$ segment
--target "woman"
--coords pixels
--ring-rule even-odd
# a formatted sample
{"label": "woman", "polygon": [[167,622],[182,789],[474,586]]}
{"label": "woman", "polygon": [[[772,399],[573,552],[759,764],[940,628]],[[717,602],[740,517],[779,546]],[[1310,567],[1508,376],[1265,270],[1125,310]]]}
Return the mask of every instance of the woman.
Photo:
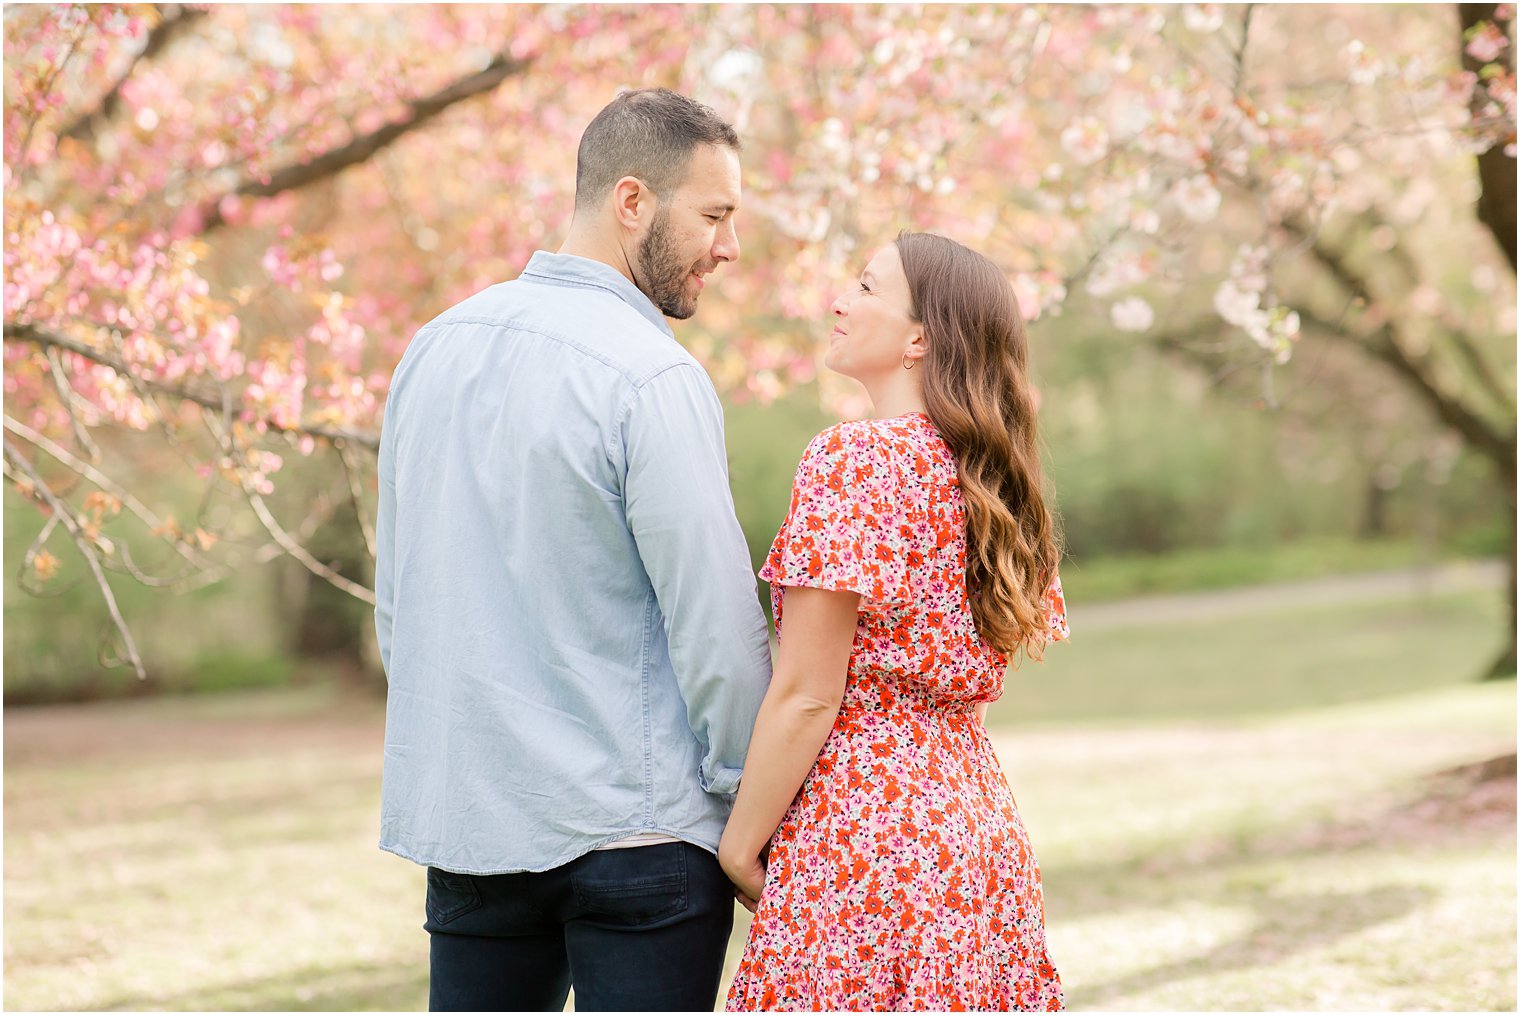
{"label": "woman", "polygon": [[938,235],[905,233],[870,260],[857,289],[837,299],[826,365],[866,386],[876,418],[832,426],[811,443],[798,470],[790,510],[760,575],[771,584],[781,649],[718,857],[755,918],[727,1004],[728,1010],[1060,1009],[1060,981],[1046,954],[1039,869],[983,725],[987,703],[1000,697],[1004,670],[1018,652],[1039,660],[1046,642],[1067,637],[1054,526],[1042,497],[1034,408],[1025,372],[1027,340],[1009,280],[985,257]]}

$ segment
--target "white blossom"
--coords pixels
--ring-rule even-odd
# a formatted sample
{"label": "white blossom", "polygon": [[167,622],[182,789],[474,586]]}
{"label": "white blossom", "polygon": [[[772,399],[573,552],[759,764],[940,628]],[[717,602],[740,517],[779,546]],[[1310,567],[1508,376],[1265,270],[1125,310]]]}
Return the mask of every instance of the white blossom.
{"label": "white blossom", "polygon": [[1103,297],[1130,287],[1144,280],[1146,272],[1139,259],[1131,255],[1109,253],[1100,257],[1087,279],[1085,287],[1090,295]]}
{"label": "white blossom", "polygon": [[1210,33],[1218,30],[1223,25],[1223,15],[1220,4],[1188,4],[1184,6],[1184,22],[1189,30],[1199,33]]}
{"label": "white blossom", "polygon": [[1251,325],[1259,323],[1257,316],[1263,313],[1260,308],[1260,293],[1240,288],[1234,279],[1225,279],[1214,292],[1213,305],[1216,311],[1223,320],[1236,326],[1249,329]]}
{"label": "white blossom", "polygon": [[1173,200],[1184,215],[1193,222],[1202,223],[1210,221],[1218,214],[1222,200],[1222,196],[1207,176],[1200,174],[1179,182],[1172,188],[1171,195]]}
{"label": "white blossom", "polygon": [[713,62],[707,73],[708,79],[717,86],[736,93],[740,92],[757,80],[763,65],[761,58],[755,53],[747,49],[737,48],[727,50]]}
{"label": "white blossom", "polygon": [[1097,119],[1085,118],[1065,128],[1061,135],[1061,143],[1064,150],[1081,166],[1091,165],[1101,160],[1108,153],[1109,137],[1106,129]]}
{"label": "white blossom", "polygon": [[1143,299],[1131,296],[1116,303],[1111,308],[1110,314],[1113,324],[1122,331],[1131,332],[1144,332],[1153,325],[1155,317],[1152,307]]}

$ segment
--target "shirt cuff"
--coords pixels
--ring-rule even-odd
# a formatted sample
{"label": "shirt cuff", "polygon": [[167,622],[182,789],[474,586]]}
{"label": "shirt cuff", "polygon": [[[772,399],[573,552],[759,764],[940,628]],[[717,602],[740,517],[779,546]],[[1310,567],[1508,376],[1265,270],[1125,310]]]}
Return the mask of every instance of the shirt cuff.
{"label": "shirt cuff", "polygon": [[732,799],[737,792],[740,779],[742,775],[742,769],[724,768],[718,768],[710,775],[704,772],[700,774],[700,780],[703,790],[708,793]]}

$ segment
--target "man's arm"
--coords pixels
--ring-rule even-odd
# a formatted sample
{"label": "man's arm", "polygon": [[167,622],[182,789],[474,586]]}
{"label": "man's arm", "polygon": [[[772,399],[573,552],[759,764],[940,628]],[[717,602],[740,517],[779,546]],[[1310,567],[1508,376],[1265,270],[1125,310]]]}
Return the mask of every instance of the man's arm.
{"label": "man's arm", "polygon": [[378,490],[375,541],[376,554],[375,567],[375,628],[383,668],[388,679],[394,615],[394,600],[395,520],[396,496],[394,477],[394,443],[391,422],[388,418],[382,425],[382,438],[379,453],[377,486]]}
{"label": "man's arm", "polygon": [[690,727],[705,749],[699,778],[706,792],[731,796],[737,789],[752,729],[770,677],[769,643],[744,537],[736,518],[729,488],[721,409],[709,378],[695,365],[680,363],[643,383],[626,404],[621,420],[626,468],[624,495],[627,520],[664,618],[673,667],[687,710]]}

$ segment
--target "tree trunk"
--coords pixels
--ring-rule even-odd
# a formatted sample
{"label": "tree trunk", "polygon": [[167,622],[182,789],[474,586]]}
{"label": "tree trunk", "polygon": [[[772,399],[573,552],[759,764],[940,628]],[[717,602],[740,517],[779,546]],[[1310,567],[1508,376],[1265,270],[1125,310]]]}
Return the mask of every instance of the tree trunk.
{"label": "tree trunk", "polygon": [[1362,515],[1358,527],[1358,538],[1365,540],[1379,539],[1387,536],[1387,507],[1389,492],[1379,480],[1376,469],[1366,481]]}
{"label": "tree trunk", "polygon": [[[1501,141],[1476,157],[1476,166],[1481,188],[1477,209],[1479,219],[1489,229],[1514,270],[1517,264],[1517,181],[1516,158],[1505,153],[1505,144]],[[1496,4],[1490,3],[1457,3],[1461,33],[1459,40],[1463,68],[1473,73],[1479,73],[1483,65],[1466,52],[1465,33],[1475,25],[1486,22],[1496,24]],[[1505,49],[1498,62],[1511,72],[1514,68],[1512,46]],[[1474,106],[1480,106],[1485,101],[1481,91],[1474,96]]]}
{"label": "tree trunk", "polygon": [[[1515,155],[1506,154],[1504,143],[1498,143],[1476,157],[1476,169],[1481,189],[1476,211],[1480,222],[1487,227],[1514,271],[1517,265],[1517,176]],[[1515,465],[1512,454],[1506,461],[1498,462],[1499,480],[1504,487],[1508,511],[1509,538],[1506,553],[1508,572],[1508,646],[1500,652],[1485,674],[1485,679],[1515,679],[1517,663],[1516,650],[1516,548],[1516,486]],[[1458,41],[1463,69],[1475,73],[1481,72],[1482,64],[1466,52],[1466,32],[1482,22],[1496,24],[1497,5],[1492,3],[1458,3],[1457,7],[1460,30]],[[1505,47],[1499,61],[1511,73],[1514,69],[1514,45]],[[1482,95],[1474,94],[1475,108],[1483,102]]]}

